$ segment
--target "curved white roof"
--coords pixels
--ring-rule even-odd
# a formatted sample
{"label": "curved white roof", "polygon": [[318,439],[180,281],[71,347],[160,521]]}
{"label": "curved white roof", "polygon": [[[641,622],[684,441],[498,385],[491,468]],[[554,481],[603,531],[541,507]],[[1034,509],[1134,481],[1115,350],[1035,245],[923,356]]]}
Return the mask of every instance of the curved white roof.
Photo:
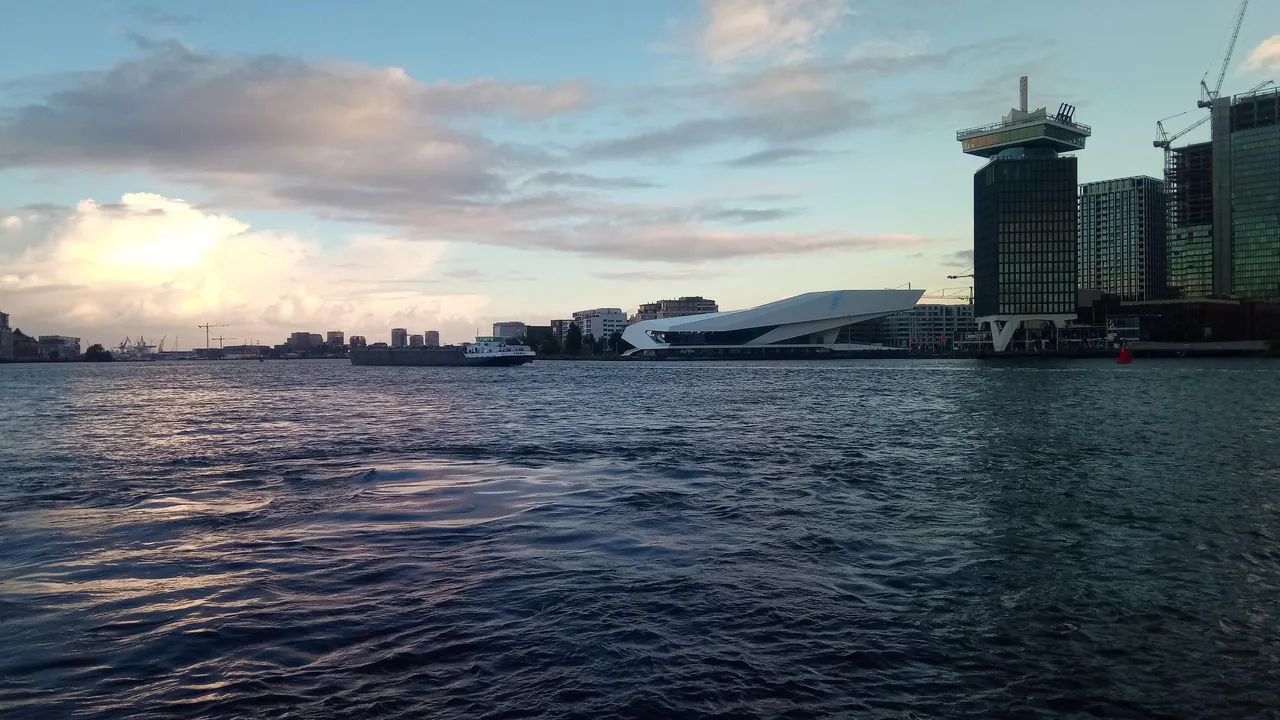
{"label": "curved white roof", "polygon": [[767,327],[774,328],[746,343],[751,346],[774,344],[793,338],[904,311],[912,308],[923,294],[924,290],[836,290],[807,293],[744,310],[643,321],[627,327],[622,337],[638,350],[667,348],[671,346],[655,339],[650,333],[677,332],[685,333],[722,332]]}

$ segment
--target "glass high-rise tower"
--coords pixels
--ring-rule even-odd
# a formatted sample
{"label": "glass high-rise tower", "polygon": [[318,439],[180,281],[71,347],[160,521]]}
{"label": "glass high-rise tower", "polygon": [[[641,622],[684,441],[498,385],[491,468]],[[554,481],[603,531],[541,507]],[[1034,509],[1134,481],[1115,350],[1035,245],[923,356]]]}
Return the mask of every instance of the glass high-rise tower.
{"label": "glass high-rise tower", "polygon": [[1077,282],[1078,178],[1076,157],[1060,154],[1082,150],[1091,128],[1074,121],[1075,107],[1064,104],[1051,116],[1044,108],[1028,111],[1026,77],[1021,82],[1021,103],[998,123],[957,132],[964,153],[987,158],[988,163],[974,174],[974,300],[978,326],[989,326],[996,351],[1003,351],[1019,328],[1035,322],[1062,326],[1075,315]]}
{"label": "glass high-rise tower", "polygon": [[1166,280],[1166,203],[1164,182],[1153,177],[1141,176],[1086,183],[1079,186],[1078,288],[1098,290],[1129,300],[1163,299]]}

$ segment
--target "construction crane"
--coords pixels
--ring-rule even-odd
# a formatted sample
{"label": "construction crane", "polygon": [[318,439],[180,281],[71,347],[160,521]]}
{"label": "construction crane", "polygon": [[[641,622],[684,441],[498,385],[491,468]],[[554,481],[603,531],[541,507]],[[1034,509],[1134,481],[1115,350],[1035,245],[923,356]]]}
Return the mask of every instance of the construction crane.
{"label": "construction crane", "polygon": [[164,353],[164,344],[167,338],[165,334],[159,342],[157,348],[157,352]]}
{"label": "construction crane", "polygon": [[[1185,115],[1189,110],[1157,121],[1158,140],[1153,141],[1153,146],[1169,152],[1173,143],[1188,133],[1200,127],[1210,120],[1213,115],[1206,115],[1190,125],[1172,135],[1168,134],[1163,124],[1163,120],[1168,120]],[[1246,93],[1254,92],[1274,84],[1274,80],[1267,80],[1249,89]]]}
{"label": "construction crane", "polygon": [[[965,278],[974,279],[974,268],[970,268],[963,273],[952,275],[948,275],[947,278],[952,280]],[[967,299],[969,304],[973,305],[973,287],[972,285],[968,287],[968,294]]]}
{"label": "construction crane", "polygon": [[921,299],[942,300],[964,300],[972,305],[972,287],[966,287],[944,288],[928,292],[923,295]]}
{"label": "construction crane", "polygon": [[213,339],[219,340],[220,345],[220,349],[225,347],[224,340],[234,340],[238,338],[232,337],[224,337],[220,336]]}
{"label": "construction crane", "polygon": [[196,327],[199,328],[205,329],[206,333],[206,349],[210,349],[210,328],[216,328],[229,327],[229,325],[221,324],[211,324],[207,323]]}
{"label": "construction crane", "polygon": [[1200,82],[1201,90],[1201,98],[1197,104],[1198,108],[1209,108],[1219,96],[1242,25],[1247,8],[1249,0],[1241,0],[1237,13],[1236,22],[1225,53],[1219,75],[1214,87],[1211,91],[1205,81],[1208,76],[1207,72]]}

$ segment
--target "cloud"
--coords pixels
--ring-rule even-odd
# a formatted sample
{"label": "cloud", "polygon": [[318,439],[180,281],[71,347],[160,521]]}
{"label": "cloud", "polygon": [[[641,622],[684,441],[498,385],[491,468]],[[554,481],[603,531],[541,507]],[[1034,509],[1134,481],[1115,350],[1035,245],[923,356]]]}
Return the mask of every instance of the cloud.
{"label": "cloud", "polygon": [[489,301],[484,295],[433,295],[422,278],[445,250],[446,245],[371,235],[355,235],[331,249],[292,234],[253,230],[233,217],[202,212],[183,201],[150,194],[128,194],[117,204],[105,205],[83,200],[66,216],[23,229],[28,233],[23,247],[0,253],[0,291],[16,323],[46,333],[77,334],[92,342],[112,343],[124,336],[182,334],[195,339],[195,325],[211,320],[232,325],[229,334],[275,344],[291,331],[336,329],[381,336],[393,326],[459,326],[462,338]]}
{"label": "cloud", "polygon": [[657,187],[656,183],[640,178],[629,177],[613,178],[605,178],[577,172],[553,171],[544,171],[527,180],[527,185],[556,186],[575,187],[593,189],[628,189]]}
{"label": "cloud", "polygon": [[968,268],[973,267],[974,262],[972,249],[951,252],[943,256],[940,261],[942,265],[951,267]]}
{"label": "cloud", "polygon": [[1276,72],[1280,71],[1280,35],[1273,35],[1263,41],[1251,51],[1242,65],[1242,69],[1246,71],[1257,71]]}
{"label": "cloud", "polygon": [[[0,167],[152,174],[168,183],[200,190],[206,204],[192,211],[218,213],[230,208],[305,211],[321,219],[378,225],[407,242],[462,242],[526,249],[546,249],[596,257],[682,262],[838,248],[883,247],[884,236],[865,236],[852,229],[835,232],[741,232],[733,226],[794,217],[800,210],[752,206],[750,198],[726,198],[719,202],[625,201],[624,192],[652,186],[645,178],[600,176],[581,171],[583,160],[667,157],[723,142],[760,146],[731,167],[797,159],[823,139],[878,122],[879,113],[860,89],[877,78],[947,62],[956,52],[797,61],[791,65],[659,90],[649,95],[677,108],[674,123],[573,147],[556,139],[561,115],[596,111],[600,93],[582,80],[534,86],[487,79],[456,82],[422,82],[400,69],[268,55],[234,56],[200,52],[166,39],[107,69],[42,79],[21,81],[22,92],[2,96],[11,106],[0,111]],[[518,126],[521,142],[502,142],[484,133],[496,127]],[[50,205],[35,214],[61,217],[72,211]],[[0,252],[13,245],[8,233],[0,233]],[[25,211],[4,212],[27,219]]]}
{"label": "cloud", "polygon": [[792,147],[777,147],[759,151],[727,161],[723,164],[731,167],[744,168],[781,165],[793,162],[813,159],[820,154],[813,151]]}
{"label": "cloud", "polygon": [[706,22],[699,39],[699,47],[706,59],[714,66],[722,66],[749,60],[772,59],[793,59],[808,56],[826,33],[838,25],[849,13],[843,0],[703,0]]}

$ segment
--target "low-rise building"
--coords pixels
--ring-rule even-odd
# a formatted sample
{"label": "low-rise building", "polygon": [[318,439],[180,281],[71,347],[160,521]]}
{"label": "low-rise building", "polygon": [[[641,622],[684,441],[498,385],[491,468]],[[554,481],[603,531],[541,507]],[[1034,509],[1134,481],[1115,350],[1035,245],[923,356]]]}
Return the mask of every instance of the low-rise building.
{"label": "low-rise building", "polygon": [[652,303],[646,303],[641,305],[637,313],[632,319],[632,323],[650,320],[671,318],[702,314],[719,313],[718,304],[713,300],[707,299],[700,296],[685,296],[677,299],[662,300]]}
{"label": "low-rise building", "polygon": [[492,336],[504,339],[519,338],[524,336],[526,327],[525,323],[516,321],[495,322],[492,327]]}
{"label": "low-rise building", "polygon": [[539,347],[553,337],[551,326],[526,326],[525,342],[529,345],[535,347]]}
{"label": "low-rise building", "polygon": [[367,339],[363,336],[357,335],[353,335],[349,341],[350,348],[353,349],[362,348],[367,346]]}
{"label": "low-rise building", "polygon": [[40,353],[43,358],[54,360],[69,360],[77,358],[81,355],[80,338],[56,335],[38,336]]}
{"label": "low-rise building", "polygon": [[920,304],[908,310],[877,320],[879,331],[878,342],[891,347],[920,349],[924,348],[949,349],[967,336],[978,332],[973,305],[967,304],[944,305],[940,304]]}
{"label": "low-rise building", "polygon": [[589,336],[596,339],[606,339],[610,337],[616,332],[620,333],[625,329],[628,323],[626,314],[619,308],[599,308],[574,312],[573,319],[579,326],[585,339]]}
{"label": "low-rise building", "polygon": [[346,344],[345,339],[345,333],[342,331],[328,331],[326,337],[325,343],[330,346],[336,348],[341,348]]}
{"label": "low-rise building", "polygon": [[410,347],[422,347],[424,344],[424,336],[420,334],[414,334],[410,336],[410,341],[409,343]]}

